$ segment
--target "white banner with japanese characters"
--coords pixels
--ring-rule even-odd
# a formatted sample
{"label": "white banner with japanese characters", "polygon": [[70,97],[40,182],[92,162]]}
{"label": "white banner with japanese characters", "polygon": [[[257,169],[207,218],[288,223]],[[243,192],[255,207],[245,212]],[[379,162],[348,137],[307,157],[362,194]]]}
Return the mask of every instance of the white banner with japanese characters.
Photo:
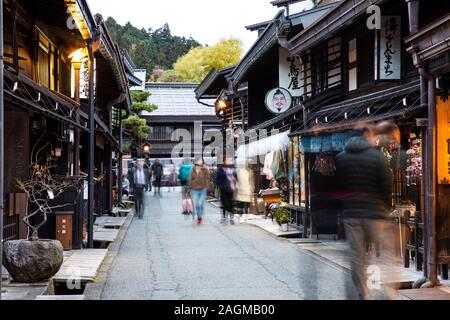
{"label": "white banner with japanese characters", "polygon": [[300,60],[298,56],[291,57],[288,50],[284,48],[280,47],[279,52],[279,87],[287,89],[290,93],[292,97],[298,97],[303,94],[301,84],[301,64]]}
{"label": "white banner with japanese characters", "polygon": [[[80,71],[80,99],[88,99],[89,97],[89,60],[87,57],[82,60]],[[96,88],[96,60],[94,60],[94,94],[95,96]]]}
{"label": "white banner with japanese characters", "polygon": [[381,23],[381,29],[379,35],[379,43],[378,62],[379,68],[378,72],[380,80],[399,80],[401,77],[401,16],[382,16]]}

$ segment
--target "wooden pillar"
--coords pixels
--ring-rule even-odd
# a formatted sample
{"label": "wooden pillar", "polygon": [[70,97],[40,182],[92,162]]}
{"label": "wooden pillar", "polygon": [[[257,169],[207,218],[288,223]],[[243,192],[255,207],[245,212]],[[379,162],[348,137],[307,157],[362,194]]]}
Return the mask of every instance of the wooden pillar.
{"label": "wooden pillar", "polygon": [[[74,133],[74,147],[73,154],[74,170],[73,174],[77,176],[81,175],[80,174],[80,130],[79,128],[75,128]],[[79,103],[80,103],[80,70],[81,64],[79,63],[74,63],[75,77],[75,101]],[[80,117],[79,112],[76,113],[77,121],[78,123]]]}
{"label": "wooden pillar", "polygon": [[106,157],[107,157],[106,161],[107,169],[106,167],[107,173],[106,171],[107,177],[107,186],[108,190],[107,197],[107,210],[108,212],[112,212],[113,206],[113,194],[112,196],[113,190],[113,185],[112,164],[112,151],[113,149],[111,143],[107,143],[107,148]]}

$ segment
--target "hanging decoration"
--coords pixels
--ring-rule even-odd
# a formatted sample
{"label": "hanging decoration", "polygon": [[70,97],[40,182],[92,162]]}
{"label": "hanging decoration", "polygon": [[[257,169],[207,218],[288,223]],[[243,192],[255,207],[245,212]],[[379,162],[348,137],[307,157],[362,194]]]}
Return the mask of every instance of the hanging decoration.
{"label": "hanging decoration", "polygon": [[319,173],[324,176],[328,176],[330,177],[335,175],[336,169],[333,153],[324,152],[317,156],[316,161],[313,167],[313,171]]}
{"label": "hanging decoration", "polygon": [[407,181],[407,186],[416,185],[421,180],[422,176],[422,144],[420,139],[416,138],[416,134],[411,134],[410,139],[410,148],[407,152],[408,159],[407,160],[407,171],[406,169],[407,177],[406,175]]}

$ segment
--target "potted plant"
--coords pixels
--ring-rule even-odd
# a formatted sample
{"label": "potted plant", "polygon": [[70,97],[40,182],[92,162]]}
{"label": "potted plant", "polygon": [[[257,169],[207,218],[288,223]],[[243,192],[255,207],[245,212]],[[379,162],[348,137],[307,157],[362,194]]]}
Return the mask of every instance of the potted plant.
{"label": "potted plant", "polygon": [[289,229],[289,225],[292,221],[290,210],[286,207],[280,207],[276,209],[272,213],[277,223],[280,227],[282,231],[287,232]]}
{"label": "potted plant", "polygon": [[55,159],[55,154],[52,150],[45,161],[39,161],[39,154],[45,147],[40,149],[32,159],[37,159],[31,166],[31,172],[30,179],[25,181],[17,181],[18,188],[27,195],[29,206],[28,214],[24,217],[23,221],[29,227],[30,232],[27,239],[8,241],[4,242],[3,255],[3,264],[10,274],[14,281],[24,283],[35,283],[44,281],[54,276],[59,270],[63,262],[63,248],[60,242],[55,240],[45,240],[39,238],[39,229],[46,224],[49,215],[53,213],[55,209],[62,208],[71,203],[65,203],[57,202],[67,191],[76,190],[79,194],[81,193],[83,177],[71,177],[56,175],[52,173],[53,164]]}

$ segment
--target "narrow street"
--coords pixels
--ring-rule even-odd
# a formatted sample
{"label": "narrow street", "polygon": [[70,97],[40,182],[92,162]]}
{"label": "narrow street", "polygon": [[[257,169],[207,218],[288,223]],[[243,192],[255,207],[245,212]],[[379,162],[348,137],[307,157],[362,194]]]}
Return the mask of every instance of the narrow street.
{"label": "narrow street", "polygon": [[200,300],[205,299],[273,299],[277,300],[320,299],[345,299],[344,281],[350,281],[349,275],[338,269],[308,254],[292,243],[275,238],[255,227],[244,223],[224,226],[219,225],[220,210],[209,204],[206,205],[205,225],[199,226],[195,225],[192,220],[182,216],[180,212],[180,195],[178,191],[168,193],[165,189],[162,199],[155,198],[151,192],[146,195],[146,213],[143,221],[135,218],[128,231],[121,249],[112,266],[102,295],[103,299],[147,300],[182,299]]}

